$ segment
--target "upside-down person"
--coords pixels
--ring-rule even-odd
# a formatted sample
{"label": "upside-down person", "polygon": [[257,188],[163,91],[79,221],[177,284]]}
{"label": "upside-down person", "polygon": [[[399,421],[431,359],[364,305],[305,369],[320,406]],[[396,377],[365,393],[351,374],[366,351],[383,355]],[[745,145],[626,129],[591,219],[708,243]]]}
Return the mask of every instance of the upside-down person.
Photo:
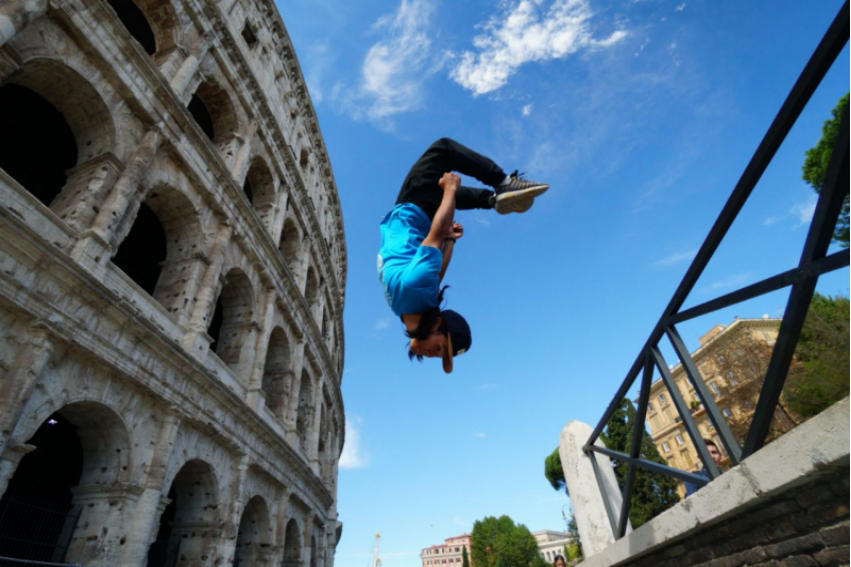
{"label": "upside-down person", "polygon": [[[454,222],[455,209],[494,209],[498,214],[523,213],[531,207],[536,197],[548,189],[548,185],[523,179],[515,172],[509,176],[493,161],[450,139],[442,138],[430,146],[408,173],[394,207],[381,222],[381,245],[378,257],[378,273],[390,308],[402,321],[410,339],[409,358],[442,358],[444,372],[452,373],[454,357],[468,351],[472,342],[470,329],[465,319],[455,311],[440,309],[446,287],[440,285],[450,262],[455,244],[465,234],[462,225]],[[493,190],[462,187],[459,178],[453,171],[473,177]]]}

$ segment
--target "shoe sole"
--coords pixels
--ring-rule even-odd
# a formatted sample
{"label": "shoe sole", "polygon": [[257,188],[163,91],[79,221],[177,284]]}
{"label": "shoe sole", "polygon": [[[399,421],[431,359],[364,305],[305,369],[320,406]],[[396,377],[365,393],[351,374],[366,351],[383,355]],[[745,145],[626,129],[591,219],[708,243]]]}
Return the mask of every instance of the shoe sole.
{"label": "shoe sole", "polygon": [[522,210],[516,210],[518,205],[523,206],[517,201],[524,201],[527,199],[533,199],[548,190],[549,185],[544,184],[509,192],[498,195],[496,199],[495,208],[499,214],[507,214],[511,212],[525,212],[529,207]]}
{"label": "shoe sole", "polygon": [[505,215],[512,213],[524,213],[530,209],[534,203],[534,197],[527,197],[529,198],[516,199],[505,205],[505,208],[501,207],[495,207],[495,209],[498,214]]}

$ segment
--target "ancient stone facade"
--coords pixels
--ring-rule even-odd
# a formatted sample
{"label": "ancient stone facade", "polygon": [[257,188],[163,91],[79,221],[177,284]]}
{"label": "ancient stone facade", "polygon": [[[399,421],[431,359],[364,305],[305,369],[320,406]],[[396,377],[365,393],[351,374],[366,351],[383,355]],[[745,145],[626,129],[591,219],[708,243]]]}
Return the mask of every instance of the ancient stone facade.
{"label": "ancient stone facade", "polygon": [[91,565],[186,565],[331,566],[341,528],[336,509],[337,466],[344,439],[344,411],[341,390],[346,253],[340,206],[328,156],[292,45],[272,0],[13,0],[0,4],[0,495],[0,555]]}

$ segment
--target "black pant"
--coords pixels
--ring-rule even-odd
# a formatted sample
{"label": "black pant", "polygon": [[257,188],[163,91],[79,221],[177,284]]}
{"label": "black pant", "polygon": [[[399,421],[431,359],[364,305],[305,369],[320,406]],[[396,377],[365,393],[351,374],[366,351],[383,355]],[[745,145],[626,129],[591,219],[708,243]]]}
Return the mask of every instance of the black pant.
{"label": "black pant", "polygon": [[[433,220],[443,198],[443,191],[438,183],[441,177],[448,172],[458,172],[475,178],[484,184],[495,187],[505,179],[505,172],[491,160],[448,138],[441,138],[430,146],[413,166],[407,176],[395,204],[411,203],[420,207]],[[456,194],[456,209],[492,209],[491,198],[493,191],[461,186]]]}

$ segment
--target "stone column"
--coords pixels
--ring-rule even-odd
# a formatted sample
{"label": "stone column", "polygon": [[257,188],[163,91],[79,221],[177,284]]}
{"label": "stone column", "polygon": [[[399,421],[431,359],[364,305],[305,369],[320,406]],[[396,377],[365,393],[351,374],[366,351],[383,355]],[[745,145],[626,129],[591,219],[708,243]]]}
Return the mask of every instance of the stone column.
{"label": "stone column", "polygon": [[[622,495],[609,458],[595,452],[591,458],[581,450],[593,432],[593,427],[578,421],[572,421],[565,426],[561,433],[559,451],[560,458],[572,504],[584,555],[586,559],[600,552],[616,541],[614,530],[610,516],[614,518],[619,517],[622,501]],[[599,438],[594,445],[605,446]],[[627,525],[627,533],[631,532],[631,526]],[[595,457],[597,463],[596,468],[592,461]]]}
{"label": "stone column", "polygon": [[248,454],[240,454],[230,491],[231,495],[229,506],[224,515],[224,527],[220,536],[214,544],[214,555],[223,560],[225,564],[229,565],[233,564],[241,516],[246,503],[243,501],[245,497],[245,486],[249,461]]}
{"label": "stone column", "polygon": [[149,464],[144,474],[143,491],[139,496],[128,523],[127,539],[122,547],[119,565],[140,565],[145,563],[149,547],[156,536],[161,515],[167,503],[167,499],[163,497],[163,493],[167,493],[169,488],[164,486],[166,474],[174,443],[180,428],[181,418],[173,407],[165,412],[156,437]]}
{"label": "stone column", "polygon": [[336,514],[330,514],[329,519],[325,527],[325,550],[324,563],[323,567],[333,567],[336,544]]}
{"label": "stone column", "polygon": [[305,567],[310,566],[313,549],[312,548],[312,538],[314,530],[314,523],[315,513],[312,511],[308,511],[305,516],[305,522],[302,553],[302,563]]}
{"label": "stone column", "polygon": [[292,358],[292,362],[293,378],[289,396],[288,405],[285,416],[286,441],[294,448],[298,447],[298,437],[296,424],[297,420],[298,406],[298,400],[300,392],[305,350],[305,340],[298,341],[293,349]]}
{"label": "stone column", "polygon": [[171,80],[170,84],[177,97],[186,102],[185,91],[192,81],[193,78],[209,49],[209,43],[211,38],[203,36],[195,41],[189,49],[189,53]]}
{"label": "stone column", "polygon": [[275,289],[267,289],[264,304],[264,313],[254,350],[255,355],[248,381],[248,404],[255,409],[258,413],[262,413],[262,407],[269,392],[263,392],[263,379],[274,317],[277,295]]}
{"label": "stone column", "polygon": [[311,469],[316,475],[321,477],[321,465],[319,459],[319,448],[321,433],[321,420],[322,408],[324,401],[324,396],[322,390],[322,376],[317,377],[312,410],[313,410],[313,417],[308,434],[308,459]]}
{"label": "stone column", "polygon": [[221,272],[227,246],[230,241],[233,229],[229,224],[223,224],[219,229],[210,254],[210,261],[195,293],[187,328],[187,333],[184,338],[184,347],[189,350],[198,358],[203,358],[209,348],[211,339],[207,334],[207,329],[215,307],[219,287],[218,282]]}
{"label": "stone column", "polygon": [[3,453],[22,414],[27,401],[31,396],[37,382],[54,351],[55,347],[45,328],[40,323],[35,323],[25,330],[23,336],[17,346],[15,355],[8,369],[0,380],[0,455]]}
{"label": "stone column", "polygon": [[7,445],[0,458],[0,497],[4,494],[8,486],[9,481],[13,476],[22,458],[27,454],[35,450],[37,446],[24,444],[16,444],[14,445]]}
{"label": "stone column", "polygon": [[154,126],[147,131],[128,164],[101,206],[98,214],[89,229],[80,234],[78,241],[71,253],[72,257],[78,260],[87,257],[93,260],[95,264],[103,266],[109,261],[132,225],[127,218],[129,212],[138,207],[143,197],[138,191],[141,183],[148,171],[159,148],[162,138],[159,126]]}
{"label": "stone column", "polygon": [[128,529],[133,519],[131,512],[138,507],[138,499],[144,492],[143,488],[131,485],[90,485],[71,488],[74,495],[73,505],[82,512],[74,524],[66,524],[65,531],[71,537],[65,558],[54,557],[54,561],[62,559],[66,562],[94,567],[110,567],[116,564],[123,550],[122,540],[131,535]]}
{"label": "stone column", "polygon": [[231,169],[231,173],[235,180],[242,186],[249,168],[254,138],[257,130],[257,124],[252,121],[246,128],[244,133],[237,136],[241,143],[236,155],[233,165]]}
{"label": "stone column", "polygon": [[292,491],[286,487],[281,487],[278,491],[276,501],[274,539],[272,543],[272,565],[279,566],[283,563],[285,551],[286,527],[289,520],[288,511],[289,499]]}
{"label": "stone column", "polygon": [[47,10],[48,4],[48,0],[20,0],[16,1],[8,1],[0,4],[0,48],[4,45],[19,32],[44,14]]}

